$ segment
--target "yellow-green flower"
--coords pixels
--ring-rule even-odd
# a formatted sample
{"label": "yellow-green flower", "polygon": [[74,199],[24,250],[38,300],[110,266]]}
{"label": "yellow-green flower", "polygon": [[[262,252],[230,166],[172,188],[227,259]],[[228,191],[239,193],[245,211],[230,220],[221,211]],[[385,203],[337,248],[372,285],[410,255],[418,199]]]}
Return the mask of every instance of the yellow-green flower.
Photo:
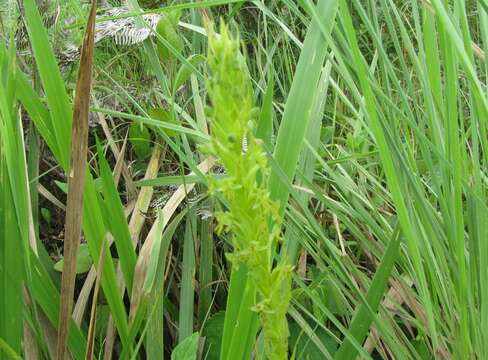
{"label": "yellow-green flower", "polygon": [[[208,83],[208,92],[212,105],[210,116],[211,140],[207,150],[211,154],[225,167],[227,176],[220,180],[210,179],[210,193],[220,192],[228,203],[228,209],[216,213],[219,224],[218,231],[226,230],[231,232],[234,252],[227,257],[237,266],[244,264],[249,270],[249,275],[256,287],[259,298],[253,309],[258,312],[264,333],[265,351],[268,358],[282,360],[287,358],[288,347],[287,343],[289,334],[286,315],[290,298],[291,278],[291,267],[282,261],[274,267],[272,250],[281,239],[280,227],[282,222],[278,212],[278,204],[270,199],[267,187],[269,172],[266,156],[260,143],[255,140],[252,132],[254,121],[254,114],[251,82],[245,62],[239,50],[239,39],[231,36],[226,26],[221,24],[219,36],[210,27],[208,57],[211,73]],[[242,152],[243,139],[247,139],[247,152]]]}

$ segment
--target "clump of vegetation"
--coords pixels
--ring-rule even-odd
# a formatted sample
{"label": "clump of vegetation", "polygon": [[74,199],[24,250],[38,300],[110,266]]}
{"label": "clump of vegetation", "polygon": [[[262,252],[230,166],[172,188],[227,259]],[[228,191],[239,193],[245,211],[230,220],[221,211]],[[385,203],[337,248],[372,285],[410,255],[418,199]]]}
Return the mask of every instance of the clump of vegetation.
{"label": "clump of vegetation", "polygon": [[[263,1],[207,0],[97,0],[0,0],[0,358],[54,359],[67,350],[73,359],[271,360],[430,359],[488,359],[488,277],[487,95],[488,1],[349,0]],[[218,18],[234,27],[204,28]]]}
{"label": "clump of vegetation", "polygon": [[[271,359],[285,359],[288,349],[288,338],[289,334],[286,316],[291,293],[291,268],[284,259],[274,266],[274,249],[281,240],[281,228],[282,220],[279,214],[279,204],[271,200],[267,188],[270,171],[261,142],[254,138],[255,116],[251,83],[244,59],[239,50],[239,38],[233,38],[226,26],[222,22],[218,36],[210,26],[208,53],[208,61],[212,71],[208,83],[208,93],[212,103],[210,127],[212,134],[207,152],[216,157],[226,170],[226,177],[218,180],[210,179],[210,193],[221,193],[226,201],[228,210],[217,211],[218,231],[232,231],[232,244],[235,250],[227,256],[235,267],[245,265],[249,270],[249,276],[257,289],[259,298],[254,308],[259,314],[263,328],[266,354]],[[243,145],[247,140],[247,149],[243,149]]]}

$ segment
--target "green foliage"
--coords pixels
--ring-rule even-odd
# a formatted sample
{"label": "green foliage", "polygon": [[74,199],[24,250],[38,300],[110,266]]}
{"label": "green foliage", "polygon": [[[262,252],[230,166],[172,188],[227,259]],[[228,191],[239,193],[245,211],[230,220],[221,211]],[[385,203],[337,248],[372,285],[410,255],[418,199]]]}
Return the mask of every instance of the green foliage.
{"label": "green foliage", "polygon": [[[92,259],[90,255],[88,246],[85,244],[81,244],[79,247],[77,256],[76,261],[76,274],[82,274],[88,272],[93,263]],[[60,259],[54,266],[54,269],[59,272],[63,272],[64,259]]]}
{"label": "green foliage", "polygon": [[197,358],[198,347],[199,339],[199,334],[200,333],[196,332],[191,335],[185,338],[173,351],[171,355],[171,360],[196,360]]}
{"label": "green foliage", "polygon": [[202,336],[205,337],[205,344],[204,353],[205,359],[210,360],[218,360],[219,358],[222,341],[222,334],[224,330],[224,321],[226,313],[222,311],[213,315],[205,324],[205,326],[202,332]]}
{"label": "green foliage", "polygon": [[[317,0],[277,1],[204,0],[179,2],[144,1],[162,21],[143,43],[121,46],[106,40],[96,47],[93,109],[104,114],[108,126],[91,128],[101,139],[98,157],[91,158],[85,196],[84,227],[85,248],[97,269],[103,238],[115,240],[106,255],[97,305],[96,357],[104,357],[109,315],[116,325],[113,357],[126,358],[195,358],[199,331],[205,339],[203,355],[211,359],[247,359],[255,357],[314,359],[393,358],[397,359],[488,358],[488,335],[479,324],[488,323],[488,269],[486,160],[488,155],[486,90],[488,42],[486,1]],[[62,206],[67,190],[73,75],[59,71],[57,53],[67,45],[59,33],[73,32],[72,44],[80,44],[87,4],[74,0],[38,8],[33,0],[23,0],[26,37],[17,6],[4,6],[0,12],[4,31],[0,46],[0,355],[28,359],[28,325],[42,358],[50,358],[47,329],[56,328],[59,309],[59,278],[50,255],[56,254],[64,219]],[[173,218],[165,218],[167,211],[133,209],[134,192],[154,187],[153,203],[163,207],[176,186],[194,184],[199,200],[208,185],[218,205],[190,201],[179,204]],[[158,233],[146,259],[126,221],[128,211],[144,218],[140,241],[153,225]],[[84,359],[89,311],[85,309],[80,327],[72,322],[69,345],[73,359]],[[221,34],[207,33],[202,23],[217,16],[234,23],[242,38],[234,39],[224,27]],[[141,179],[154,142],[164,149],[157,179]],[[207,179],[199,164],[213,154],[226,171]],[[140,311],[130,318],[133,297],[130,289],[141,287]],[[137,0],[127,0],[131,12],[112,20],[124,21],[126,15],[139,21]],[[201,74],[206,59],[200,52],[208,38],[210,74]],[[147,260],[147,272],[142,279],[134,280],[135,265]],[[219,221],[219,238],[213,237],[215,213]],[[123,156],[103,154],[116,146]],[[291,295],[291,264],[296,268]],[[243,138],[247,138],[248,152],[242,152]],[[79,290],[87,277],[77,276]],[[121,292],[119,275],[128,288]],[[129,144],[121,151],[128,130]],[[290,335],[286,349],[287,322]]]}
{"label": "green foliage", "polygon": [[[148,113],[152,119],[154,119],[162,121],[171,124],[177,125],[179,124],[171,112],[162,108],[153,108],[148,111]],[[178,132],[172,130],[166,129],[162,130],[170,137],[176,137],[178,134]]]}
{"label": "green foliage", "polygon": [[48,224],[50,224],[52,218],[51,213],[48,208],[41,208],[40,211],[40,213],[44,221]]}
{"label": "green foliage", "polygon": [[[300,325],[294,322],[290,322],[290,346],[295,360],[320,360],[324,358],[323,354],[314,343],[301,329]],[[321,343],[325,345],[330,354],[334,354],[337,348],[337,344],[333,339],[323,328],[319,327],[314,330],[315,335],[320,339]]]}
{"label": "green foliage", "polygon": [[176,75],[174,82],[174,89],[179,89],[185,82],[189,80],[190,77],[193,72],[192,68],[187,64],[189,64],[195,67],[206,61],[205,57],[199,54],[195,54],[197,55],[192,55],[186,59],[187,63],[182,64]]}
{"label": "green foliage", "polygon": [[135,122],[131,124],[129,131],[129,139],[133,147],[134,151],[139,159],[143,160],[150,156],[151,149],[151,145],[150,141],[151,139],[151,135],[149,130],[147,126]]}
{"label": "green foliage", "polygon": [[[161,37],[177,52],[181,52],[184,46],[183,40],[177,31],[177,26],[179,19],[181,15],[181,11],[175,11],[163,14],[157,26],[156,30]],[[158,47],[159,55],[162,60],[169,60],[174,59],[173,52],[169,49],[167,44],[162,44],[158,43]]]}

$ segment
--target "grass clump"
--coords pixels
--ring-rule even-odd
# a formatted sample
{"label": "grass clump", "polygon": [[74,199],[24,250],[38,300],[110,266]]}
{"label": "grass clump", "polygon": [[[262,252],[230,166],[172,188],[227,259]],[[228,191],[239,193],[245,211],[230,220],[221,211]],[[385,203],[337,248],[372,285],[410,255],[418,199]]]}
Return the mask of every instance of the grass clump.
{"label": "grass clump", "polygon": [[[195,360],[262,359],[488,359],[488,334],[480,324],[488,324],[487,139],[488,9],[485,1],[349,0],[278,1],[190,0],[172,2],[111,0],[97,12],[97,43],[93,59],[90,120],[81,245],[90,261],[75,278],[74,310],[68,336],[68,349],[73,359],[153,359]],[[0,94],[0,164],[0,358],[54,359],[52,334],[59,329],[60,298],[73,296],[62,290],[59,261],[62,255],[63,273],[74,261],[62,254],[65,216],[77,213],[66,209],[71,153],[72,123],[79,55],[88,11],[88,1],[7,0],[0,7]],[[219,18],[239,29],[237,38],[227,27],[208,29],[201,25]],[[216,158],[226,170],[210,177]],[[103,30],[115,25],[109,35],[102,41]],[[82,262],[84,251],[74,260]]]}
{"label": "grass clump", "polygon": [[[232,36],[225,25],[221,25],[219,37],[210,30],[208,58],[212,73],[208,81],[208,91],[212,104],[210,125],[212,133],[210,144],[207,151],[218,159],[225,168],[228,175],[223,179],[210,181],[210,193],[221,193],[228,205],[228,211],[219,211],[216,216],[219,223],[218,231],[232,231],[232,243],[235,251],[227,256],[235,267],[246,266],[249,270],[249,276],[256,287],[259,299],[254,308],[258,312],[264,333],[265,351],[269,359],[286,359],[288,348],[287,342],[289,334],[286,316],[291,294],[291,267],[284,261],[273,266],[272,250],[281,240],[281,222],[278,203],[270,199],[267,187],[270,172],[265,153],[260,142],[253,137],[254,119],[254,111],[251,83],[244,59],[239,51],[239,39]],[[247,139],[247,151],[243,151],[243,142]]]}

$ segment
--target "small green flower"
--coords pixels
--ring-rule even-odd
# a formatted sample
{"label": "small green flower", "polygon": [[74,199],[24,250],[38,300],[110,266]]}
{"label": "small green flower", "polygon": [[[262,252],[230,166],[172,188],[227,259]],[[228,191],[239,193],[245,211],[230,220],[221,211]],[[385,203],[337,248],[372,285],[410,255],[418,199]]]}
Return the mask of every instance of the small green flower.
{"label": "small green flower", "polygon": [[[219,223],[217,231],[231,231],[234,252],[227,257],[234,265],[245,264],[249,270],[249,275],[256,287],[260,301],[253,308],[258,312],[264,333],[266,356],[271,359],[282,360],[287,358],[289,332],[286,315],[291,295],[291,268],[284,260],[273,267],[273,257],[272,250],[281,240],[279,208],[278,204],[270,199],[267,187],[270,172],[265,154],[260,143],[254,140],[252,131],[256,112],[253,105],[252,87],[245,61],[239,50],[239,38],[233,38],[226,26],[221,24],[219,36],[209,27],[209,38],[208,59],[211,70],[211,75],[208,81],[208,92],[212,105],[210,113],[211,140],[206,152],[216,157],[226,169],[227,177],[219,180],[211,178],[209,184],[211,195],[219,191],[226,200],[230,208],[215,213]],[[243,152],[244,139],[246,139],[247,151]]]}

